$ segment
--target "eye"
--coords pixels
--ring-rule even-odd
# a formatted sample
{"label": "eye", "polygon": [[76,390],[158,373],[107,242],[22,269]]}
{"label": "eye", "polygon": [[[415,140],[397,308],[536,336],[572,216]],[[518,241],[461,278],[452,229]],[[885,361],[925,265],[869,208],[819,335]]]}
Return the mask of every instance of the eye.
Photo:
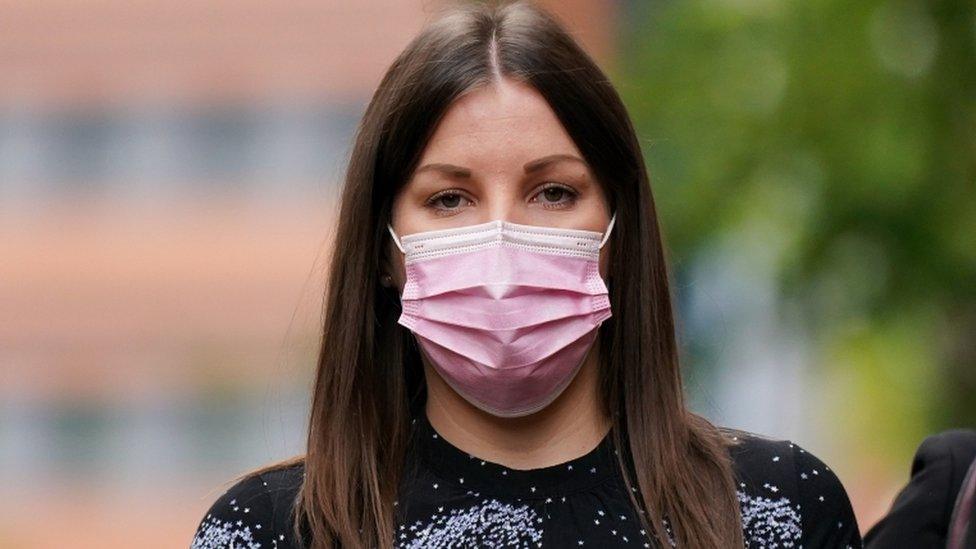
{"label": "eye", "polygon": [[543,207],[562,207],[570,205],[574,202],[578,195],[576,191],[565,185],[553,182],[547,182],[537,194],[533,196],[533,201],[538,201],[542,203]]}
{"label": "eye", "polygon": [[455,190],[448,189],[434,194],[426,201],[425,206],[432,208],[439,213],[450,213],[457,210],[471,202],[471,201]]}

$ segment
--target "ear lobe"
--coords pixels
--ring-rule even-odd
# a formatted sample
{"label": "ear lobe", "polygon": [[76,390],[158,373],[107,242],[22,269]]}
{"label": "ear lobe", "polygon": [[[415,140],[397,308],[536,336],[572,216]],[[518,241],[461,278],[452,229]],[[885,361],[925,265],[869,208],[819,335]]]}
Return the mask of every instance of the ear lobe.
{"label": "ear lobe", "polygon": [[388,240],[384,240],[383,250],[381,254],[379,269],[379,279],[381,286],[388,287],[392,286],[392,277],[390,273],[394,272],[393,263],[391,260],[390,243]]}

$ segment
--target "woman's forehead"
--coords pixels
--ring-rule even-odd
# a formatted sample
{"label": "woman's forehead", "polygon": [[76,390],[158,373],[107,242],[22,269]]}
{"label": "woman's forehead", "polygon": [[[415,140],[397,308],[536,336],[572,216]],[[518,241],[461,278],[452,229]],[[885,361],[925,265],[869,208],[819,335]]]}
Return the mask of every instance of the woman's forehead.
{"label": "woman's forehead", "polygon": [[507,79],[469,92],[449,107],[423,152],[418,166],[439,162],[464,165],[476,172],[495,170],[522,170],[526,163],[541,157],[557,154],[581,157],[581,153],[544,98],[533,87]]}

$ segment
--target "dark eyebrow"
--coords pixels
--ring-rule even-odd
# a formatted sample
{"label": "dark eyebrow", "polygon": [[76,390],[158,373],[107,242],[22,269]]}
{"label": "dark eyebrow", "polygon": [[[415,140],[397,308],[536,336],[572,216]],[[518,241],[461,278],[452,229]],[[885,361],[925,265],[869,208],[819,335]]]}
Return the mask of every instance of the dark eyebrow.
{"label": "dark eyebrow", "polygon": [[568,154],[553,154],[529,162],[524,165],[524,171],[528,174],[542,169],[554,163],[562,161],[572,161],[580,163],[586,166],[586,162],[576,156]]}
{"label": "dark eyebrow", "polygon": [[459,179],[471,179],[471,170],[467,168],[445,163],[431,163],[418,168],[414,173],[416,174],[430,170],[443,172],[447,176]]}
{"label": "dark eyebrow", "polygon": [[[565,154],[552,154],[526,163],[523,168],[527,174],[537,171],[557,162],[564,161],[572,161],[581,163],[585,166],[587,163],[580,158],[573,155]],[[414,172],[415,174],[430,170],[443,172],[447,176],[458,179],[470,179],[472,174],[470,169],[451,164],[443,163],[430,163],[419,168]]]}

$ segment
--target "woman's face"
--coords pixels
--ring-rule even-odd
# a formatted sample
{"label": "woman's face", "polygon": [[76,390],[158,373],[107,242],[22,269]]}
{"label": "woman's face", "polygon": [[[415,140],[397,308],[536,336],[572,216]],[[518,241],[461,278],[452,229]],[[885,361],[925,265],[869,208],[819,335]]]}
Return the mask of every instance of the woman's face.
{"label": "woman's face", "polygon": [[[604,192],[572,140],[542,96],[529,85],[506,79],[500,83],[476,90],[458,99],[447,111],[422,155],[417,168],[394,201],[391,224],[398,236],[500,220],[523,224],[605,232],[611,216]],[[403,256],[391,242],[389,251],[394,259],[391,275],[396,286],[402,290],[404,278]],[[604,279],[609,241],[601,251],[600,270]]]}

